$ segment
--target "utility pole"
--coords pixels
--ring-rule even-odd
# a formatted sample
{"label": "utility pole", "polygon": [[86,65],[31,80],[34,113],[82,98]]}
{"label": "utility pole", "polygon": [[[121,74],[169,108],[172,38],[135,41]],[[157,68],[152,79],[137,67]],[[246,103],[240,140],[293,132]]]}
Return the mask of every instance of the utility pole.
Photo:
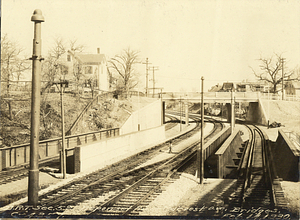
{"label": "utility pole", "polygon": [[232,87],[231,92],[231,133],[232,135],[235,125],[235,105],[234,92]]}
{"label": "utility pole", "polygon": [[180,133],[182,130],[182,109],[181,96],[180,97]]}
{"label": "utility pole", "polygon": [[154,99],[155,87],[155,74],[154,74],[156,70],[159,70],[158,66],[154,66],[149,68],[151,70],[153,70],[153,80],[152,78],[153,82],[153,92],[152,96]]}
{"label": "utility pole", "polygon": [[31,19],[34,23],[33,55],[31,59],[32,61],[32,91],[31,114],[31,125],[30,148],[30,166],[29,170],[28,191],[28,204],[36,207],[38,203],[39,177],[39,166],[38,162],[39,150],[39,140],[40,118],[40,90],[41,84],[40,80],[41,70],[41,62],[43,59],[41,56],[41,22],[44,22],[44,18],[42,15],[42,10],[36,9],[33,13]]}
{"label": "utility pole", "polygon": [[284,62],[285,58],[283,58],[281,59],[282,63],[282,100],[284,100]]}
{"label": "utility pole", "polygon": [[64,118],[64,105],[63,96],[65,87],[69,86],[68,85],[68,81],[64,80],[59,81],[61,82],[53,82],[55,83],[53,84],[60,85],[60,89],[61,103],[61,115],[62,121],[61,125],[62,135],[62,141],[61,160],[61,172],[63,175],[63,179],[66,179],[66,158],[65,141],[65,135]]}
{"label": "utility pole", "polygon": [[199,165],[199,174],[200,184],[203,184],[204,176],[204,163],[203,154],[204,136],[204,130],[203,132],[204,124],[204,91],[203,87],[204,83],[204,78],[202,75],[201,80],[201,137],[200,148],[198,153],[199,157],[198,159],[200,167]]}
{"label": "utility pole", "polygon": [[147,98],[148,88],[148,64],[152,64],[148,62],[148,58],[146,58],[146,62],[141,64],[146,64],[146,89],[145,94]]}
{"label": "utility pole", "polygon": [[204,138],[203,134],[204,120],[204,105],[203,88],[203,84],[204,78],[202,75],[201,80],[201,101],[200,99],[201,105],[200,109],[201,119],[201,131],[200,142],[199,146],[197,150],[197,178],[199,178],[199,183],[202,184],[203,184],[204,174],[204,169],[203,152],[203,148]]}

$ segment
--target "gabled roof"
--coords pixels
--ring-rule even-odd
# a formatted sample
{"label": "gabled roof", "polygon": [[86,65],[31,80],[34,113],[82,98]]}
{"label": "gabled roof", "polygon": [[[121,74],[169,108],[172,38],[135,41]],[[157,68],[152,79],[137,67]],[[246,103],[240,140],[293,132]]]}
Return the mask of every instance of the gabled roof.
{"label": "gabled roof", "polygon": [[223,83],[222,90],[229,90],[234,89],[234,84],[232,83]]}
{"label": "gabled roof", "polygon": [[99,64],[103,62],[104,60],[105,62],[105,55],[103,54],[88,54],[76,53],[75,56],[78,60],[84,64]]}
{"label": "gabled roof", "polygon": [[217,92],[221,90],[223,88],[219,85],[216,85],[212,87],[209,91],[210,92]]}

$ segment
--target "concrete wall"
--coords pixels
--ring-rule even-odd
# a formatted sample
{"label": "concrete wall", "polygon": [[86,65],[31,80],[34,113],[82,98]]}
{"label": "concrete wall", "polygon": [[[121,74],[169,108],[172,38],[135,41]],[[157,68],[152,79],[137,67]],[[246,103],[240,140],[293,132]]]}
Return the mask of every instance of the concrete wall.
{"label": "concrete wall", "polygon": [[268,121],[265,109],[260,99],[259,100],[258,102],[250,102],[249,104],[249,108],[246,116],[246,120],[249,121],[263,125],[266,125],[267,127]]}
{"label": "concrete wall", "polygon": [[160,99],[156,101],[132,113],[130,117],[127,120],[121,127],[120,129],[120,133],[121,135],[126,134],[133,132],[140,131],[160,126],[163,124],[163,120],[162,113],[163,112],[162,107],[162,103]]}
{"label": "concrete wall", "polygon": [[235,162],[234,162],[233,158],[237,159],[237,153],[241,152],[240,151],[239,148],[242,147],[243,142],[239,132],[236,128],[233,132],[223,144],[215,154],[216,155],[218,156],[217,162],[217,166],[218,178],[224,178],[233,170],[225,167],[227,166],[236,166]]}
{"label": "concrete wall", "polygon": [[227,128],[226,128],[221,131],[207,142],[205,143],[203,149],[204,147],[203,157],[204,155],[204,160],[205,160],[214,153],[215,153],[220,146],[229,136],[231,132],[231,128],[229,127]]}
{"label": "concrete wall", "polygon": [[299,151],[296,147],[289,139],[287,135],[280,129],[278,131],[278,135],[275,146],[274,146],[272,150],[274,154],[274,160],[276,165],[277,175],[284,180],[291,181],[299,181],[300,162],[299,161],[300,152]]}
{"label": "concrete wall", "polygon": [[74,157],[74,172],[80,172],[88,170],[96,166],[107,165],[113,160],[119,160],[137,153],[149,148],[158,143],[165,140],[165,125],[145,130],[128,134],[123,135],[105,140],[86,145],[78,146],[75,148]]}
{"label": "concrete wall", "polygon": [[231,116],[232,118],[231,112],[232,114],[231,109],[231,104],[230,103],[226,103],[225,105],[226,109],[227,122],[231,123],[229,122],[231,122]]}

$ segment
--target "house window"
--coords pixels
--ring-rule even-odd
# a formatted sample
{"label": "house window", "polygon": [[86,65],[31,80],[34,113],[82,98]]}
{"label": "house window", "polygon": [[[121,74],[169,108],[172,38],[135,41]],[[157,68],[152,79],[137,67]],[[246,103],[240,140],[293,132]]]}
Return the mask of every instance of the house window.
{"label": "house window", "polygon": [[68,73],[68,68],[65,66],[61,66],[61,72],[63,75],[67,75]]}
{"label": "house window", "polygon": [[92,66],[86,66],[85,69],[85,74],[92,74]]}
{"label": "house window", "polygon": [[71,60],[71,56],[69,55],[67,55],[67,61],[70,62]]}

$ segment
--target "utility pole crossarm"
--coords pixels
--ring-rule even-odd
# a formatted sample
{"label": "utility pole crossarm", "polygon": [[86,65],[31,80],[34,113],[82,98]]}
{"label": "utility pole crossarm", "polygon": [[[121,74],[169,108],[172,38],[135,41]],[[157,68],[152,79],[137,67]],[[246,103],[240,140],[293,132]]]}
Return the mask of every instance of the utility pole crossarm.
{"label": "utility pole crossarm", "polygon": [[148,58],[146,58],[146,62],[141,64],[146,64],[146,91],[145,92],[147,98],[148,88],[148,64],[152,64],[148,62]]}
{"label": "utility pole crossarm", "polygon": [[153,66],[149,68],[149,69],[153,71],[153,80],[152,78],[153,84],[153,92],[152,96],[154,99],[155,87],[155,71],[160,69],[159,68],[158,66]]}

